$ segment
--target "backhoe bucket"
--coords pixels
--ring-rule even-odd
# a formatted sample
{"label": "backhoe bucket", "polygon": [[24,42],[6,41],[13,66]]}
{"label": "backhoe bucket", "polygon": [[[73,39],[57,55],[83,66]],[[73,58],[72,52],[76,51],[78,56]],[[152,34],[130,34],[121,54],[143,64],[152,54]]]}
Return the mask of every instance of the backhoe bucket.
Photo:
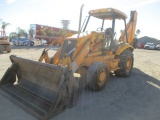
{"label": "backhoe bucket", "polygon": [[2,78],[0,82],[0,89],[2,95],[3,95],[18,105],[19,105],[24,109],[31,113],[39,119],[48,119],[64,110],[67,106],[72,106],[76,104],[77,99],[78,85],[76,81],[73,76],[72,72],[67,69],[69,68],[63,68],[63,67],[39,62],[25,59],[14,56],[10,56],[12,63],[11,67],[9,68],[8,69]]}

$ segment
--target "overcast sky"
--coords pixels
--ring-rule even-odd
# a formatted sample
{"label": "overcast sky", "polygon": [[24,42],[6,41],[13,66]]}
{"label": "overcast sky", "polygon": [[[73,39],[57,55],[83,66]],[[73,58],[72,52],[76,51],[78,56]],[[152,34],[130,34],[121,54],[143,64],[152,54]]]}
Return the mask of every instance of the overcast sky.
{"label": "overcast sky", "polygon": [[[66,20],[70,20],[70,24],[69,29],[76,30],[78,30],[79,13],[80,7],[83,3],[84,5],[83,14],[83,18],[87,15],[89,10],[101,8],[110,8],[110,7],[118,9],[126,14],[128,14],[127,15],[129,19],[130,11],[135,9],[138,13],[137,23],[137,27],[136,28],[141,30],[139,37],[146,36],[156,38],[160,40],[160,0],[0,0],[0,18],[1,20],[12,24],[5,29],[8,33],[16,31],[16,28],[19,27],[28,30],[30,26],[30,24],[39,24],[57,27],[61,28],[62,27],[60,21],[61,20],[65,19]],[[120,31],[115,31],[118,32]]]}

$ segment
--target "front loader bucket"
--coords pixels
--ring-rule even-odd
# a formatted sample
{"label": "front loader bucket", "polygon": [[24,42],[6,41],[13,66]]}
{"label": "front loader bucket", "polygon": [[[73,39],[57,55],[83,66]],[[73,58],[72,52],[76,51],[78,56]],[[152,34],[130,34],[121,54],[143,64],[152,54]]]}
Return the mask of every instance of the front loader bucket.
{"label": "front loader bucket", "polygon": [[[68,69],[69,68],[63,68],[63,67],[39,62],[25,59],[14,56],[10,56],[12,63],[11,67],[9,68],[8,69],[2,78],[0,82],[0,86],[1,92],[4,95],[9,99],[18,105],[19,105],[24,109],[31,113],[39,119],[48,119],[64,110],[67,105],[68,107],[68,104],[75,104],[69,102],[71,98],[77,98],[75,97],[77,90],[78,86],[79,85],[73,81],[75,81],[73,75]],[[70,94],[74,88],[74,92],[72,92],[72,97]]]}

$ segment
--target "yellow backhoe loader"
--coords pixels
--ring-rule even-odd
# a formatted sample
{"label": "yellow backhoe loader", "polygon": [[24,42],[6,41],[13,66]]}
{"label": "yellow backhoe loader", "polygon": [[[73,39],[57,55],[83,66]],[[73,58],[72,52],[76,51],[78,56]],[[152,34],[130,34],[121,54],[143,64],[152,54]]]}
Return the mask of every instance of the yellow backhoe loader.
{"label": "yellow backhoe loader", "polygon": [[[133,51],[134,49],[131,45],[134,37],[137,18],[137,11],[131,11],[130,18],[129,22],[126,25],[126,20],[127,16],[122,12],[116,9],[110,8],[98,9],[89,11],[89,15],[86,20],[84,26],[81,26],[82,12],[83,5],[81,8],[78,34],[68,37],[64,40],[63,44],[52,58],[50,60],[48,55],[47,50],[44,50],[40,58],[43,58],[38,61],[34,61],[22,58],[15,56],[10,56],[12,64],[10,68],[6,72],[1,80],[0,84],[0,88],[3,94],[22,107],[40,119],[48,119],[64,110],[67,107],[71,107],[77,104],[78,99],[81,87],[81,82],[85,83],[85,86],[87,86],[94,91],[99,91],[103,89],[106,85],[109,78],[110,73],[114,74],[121,77],[126,77],[130,76],[132,69],[134,60],[133,55]],[[118,40],[116,40],[116,22],[119,21],[123,21],[124,28],[123,32]],[[46,63],[41,62],[44,58]],[[93,27],[97,27],[97,29],[93,29]],[[89,28],[92,30],[89,33]]]}

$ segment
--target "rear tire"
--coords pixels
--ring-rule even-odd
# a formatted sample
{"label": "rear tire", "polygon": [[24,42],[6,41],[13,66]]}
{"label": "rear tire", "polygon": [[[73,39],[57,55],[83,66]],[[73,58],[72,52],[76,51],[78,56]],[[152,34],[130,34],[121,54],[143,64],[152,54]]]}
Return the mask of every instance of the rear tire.
{"label": "rear tire", "polygon": [[87,73],[87,78],[88,86],[91,90],[98,91],[102,90],[106,85],[106,84],[109,79],[109,77],[110,73],[108,68],[104,63],[96,62],[92,64],[91,65],[88,70]]}
{"label": "rear tire", "polygon": [[118,57],[120,60],[119,65],[120,69],[119,69],[114,72],[117,77],[128,77],[132,74],[131,73],[133,66],[134,60],[133,56],[133,52],[129,50],[125,50],[123,53],[118,56]]}

